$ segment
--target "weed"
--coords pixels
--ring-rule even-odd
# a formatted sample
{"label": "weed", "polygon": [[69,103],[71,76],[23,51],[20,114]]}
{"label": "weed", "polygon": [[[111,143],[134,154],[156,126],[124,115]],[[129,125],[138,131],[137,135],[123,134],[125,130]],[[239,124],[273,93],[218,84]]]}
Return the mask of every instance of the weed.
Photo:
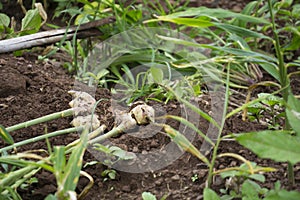
{"label": "weed", "polygon": [[103,182],[104,180],[104,182],[108,180],[108,179],[113,180],[117,179],[116,178],[116,176],[117,172],[113,169],[108,169],[104,170],[101,174],[102,178],[103,176],[104,178]]}

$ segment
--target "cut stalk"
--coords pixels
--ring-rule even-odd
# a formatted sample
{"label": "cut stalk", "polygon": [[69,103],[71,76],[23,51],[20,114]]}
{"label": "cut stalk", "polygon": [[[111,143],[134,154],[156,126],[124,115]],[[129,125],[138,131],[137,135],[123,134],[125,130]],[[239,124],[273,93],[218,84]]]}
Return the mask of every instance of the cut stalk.
{"label": "cut stalk", "polygon": [[73,108],[69,109],[55,113],[50,114],[39,118],[28,121],[14,125],[14,126],[7,127],[6,130],[9,132],[15,131],[20,129],[29,127],[30,126],[45,122],[50,121],[55,119],[60,118],[71,116],[73,115]]}
{"label": "cut stalk", "polygon": [[35,142],[48,138],[65,134],[75,132],[84,130],[83,129],[83,127],[72,127],[74,128],[70,128],[62,130],[61,130],[46,134],[32,138],[25,140],[21,141],[0,149],[0,153],[10,150],[14,148],[18,147]]}

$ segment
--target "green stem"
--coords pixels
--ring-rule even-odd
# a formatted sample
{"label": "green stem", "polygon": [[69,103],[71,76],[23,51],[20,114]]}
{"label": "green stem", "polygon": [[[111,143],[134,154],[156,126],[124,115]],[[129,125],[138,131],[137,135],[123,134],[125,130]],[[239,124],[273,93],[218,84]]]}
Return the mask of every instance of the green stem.
{"label": "green stem", "polygon": [[32,138],[15,143],[13,145],[7,146],[3,148],[0,149],[0,153],[1,153],[8,150],[31,143],[46,139],[47,138],[48,138],[61,135],[64,134],[70,133],[78,131],[82,131],[83,129],[83,127],[72,127],[74,128],[70,128],[62,130],[61,130],[46,134],[42,135]]}
{"label": "green stem", "polygon": [[112,137],[117,135],[125,131],[125,129],[122,123],[121,125],[118,125],[120,126],[114,128],[110,131],[105,134],[101,135],[100,136],[93,139],[88,142],[89,146],[90,144],[94,144],[96,143]]}
{"label": "green stem", "polygon": [[[273,11],[271,0],[268,0],[268,5],[270,12],[271,19],[272,25],[272,29],[274,34],[275,42],[275,46],[276,54],[278,59],[279,71],[280,82],[282,90],[282,95],[285,102],[287,102],[290,88],[289,85],[289,81],[287,73],[287,68],[285,65],[284,60],[283,53],[281,50],[280,42],[277,30],[276,29],[275,17]],[[293,167],[292,163],[288,162],[288,179],[290,187],[294,185],[295,181]],[[285,117],[286,120],[284,128],[286,130],[290,129],[290,126],[286,116]]]}
{"label": "green stem", "polygon": [[27,127],[41,123],[52,120],[59,118],[66,117],[73,115],[73,109],[68,109],[63,111],[51,114],[45,116],[32,120],[21,123],[18,124],[10,127],[8,127],[5,129],[9,132],[15,131],[23,128],[27,128]]}
{"label": "green stem", "polygon": [[223,130],[225,123],[227,111],[229,99],[229,89],[230,69],[230,63],[229,63],[227,71],[226,86],[225,96],[224,107],[223,111],[221,124],[219,130],[217,139],[216,144],[214,147],[213,152],[210,168],[209,166],[209,172],[207,180],[207,187],[210,188],[212,183],[214,173],[213,172],[215,164],[215,162],[217,158],[217,153],[219,145],[220,145],[221,139],[222,130]]}

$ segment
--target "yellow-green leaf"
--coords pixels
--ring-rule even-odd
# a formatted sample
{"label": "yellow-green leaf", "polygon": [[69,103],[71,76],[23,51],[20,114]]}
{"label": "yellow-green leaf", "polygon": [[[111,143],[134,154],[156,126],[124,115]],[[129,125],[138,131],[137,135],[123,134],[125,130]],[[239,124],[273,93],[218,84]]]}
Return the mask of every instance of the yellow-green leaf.
{"label": "yellow-green leaf", "polygon": [[209,160],[201,153],[200,152],[185,136],[178,131],[174,129],[168,125],[164,125],[164,129],[171,139],[180,147],[185,151],[186,151],[197,157],[198,159],[202,161],[209,166],[210,166]]}
{"label": "yellow-green leaf", "polygon": [[2,139],[6,142],[11,145],[14,144],[14,141],[12,137],[6,129],[1,124],[0,126],[0,135]]}

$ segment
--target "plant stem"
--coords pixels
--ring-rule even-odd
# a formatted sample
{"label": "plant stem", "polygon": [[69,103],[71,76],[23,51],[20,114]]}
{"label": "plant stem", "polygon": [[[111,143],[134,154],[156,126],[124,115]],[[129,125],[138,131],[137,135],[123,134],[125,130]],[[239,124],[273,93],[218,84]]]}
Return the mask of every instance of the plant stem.
{"label": "plant stem", "polygon": [[72,127],[74,128],[70,128],[62,130],[61,130],[46,134],[42,135],[36,137],[21,141],[0,149],[0,153],[1,153],[8,150],[24,145],[35,142],[48,138],[61,135],[64,134],[70,133],[78,131],[82,131],[83,129],[83,127]]}
{"label": "plant stem", "polygon": [[[104,125],[102,125],[92,132],[88,134],[88,140],[90,140],[96,137],[100,134],[102,134],[107,127]],[[74,141],[66,146],[66,153],[68,153],[72,151],[73,147],[79,143],[80,141],[80,139],[78,139]]]}
{"label": "plant stem", "polygon": [[112,137],[117,135],[125,131],[126,130],[123,126],[123,124],[120,125],[114,128],[110,131],[103,135],[100,135],[100,136],[93,139],[89,141],[88,142],[89,146],[90,144],[94,144],[96,143]]}
{"label": "plant stem", "polygon": [[[272,28],[275,40],[275,46],[276,54],[278,59],[279,71],[280,82],[282,90],[282,95],[285,102],[287,102],[290,88],[289,85],[289,81],[287,73],[287,69],[284,62],[283,52],[281,50],[280,42],[277,30],[276,29],[275,18],[272,5],[271,0],[268,0],[268,5],[270,12],[271,20],[272,24]],[[288,163],[288,179],[290,187],[294,185],[295,183],[294,173],[293,169],[293,165],[289,162]],[[285,115],[285,120],[286,118],[284,129],[286,130],[290,129],[289,123],[286,116]]]}
{"label": "plant stem", "polygon": [[33,120],[28,121],[14,125],[15,126],[8,127],[5,129],[9,132],[15,131],[23,128],[27,128],[27,127],[41,123],[52,120],[59,118],[66,117],[73,115],[73,109],[69,109],[55,113],[50,114]]}
{"label": "plant stem", "polygon": [[213,172],[215,164],[215,162],[217,158],[217,153],[219,145],[220,145],[221,139],[222,130],[223,130],[225,123],[227,111],[229,98],[229,89],[230,69],[230,62],[228,65],[226,83],[226,87],[225,96],[224,107],[223,111],[221,124],[219,130],[217,139],[216,144],[214,147],[213,152],[210,168],[209,166],[209,172],[207,180],[207,186],[208,188],[211,187],[213,177],[214,173]]}

